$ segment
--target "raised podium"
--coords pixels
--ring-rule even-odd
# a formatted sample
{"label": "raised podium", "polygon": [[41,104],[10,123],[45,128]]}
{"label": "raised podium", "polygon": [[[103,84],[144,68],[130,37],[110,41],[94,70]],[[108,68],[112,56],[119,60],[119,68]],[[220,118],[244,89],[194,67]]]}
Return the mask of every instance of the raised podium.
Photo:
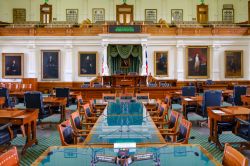
{"label": "raised podium", "polygon": [[131,75],[126,75],[122,74],[122,75],[103,76],[103,81],[105,84],[108,83],[112,86],[115,87],[122,87],[131,86],[135,87],[139,86],[143,85],[141,86],[146,86],[146,82],[147,76]]}

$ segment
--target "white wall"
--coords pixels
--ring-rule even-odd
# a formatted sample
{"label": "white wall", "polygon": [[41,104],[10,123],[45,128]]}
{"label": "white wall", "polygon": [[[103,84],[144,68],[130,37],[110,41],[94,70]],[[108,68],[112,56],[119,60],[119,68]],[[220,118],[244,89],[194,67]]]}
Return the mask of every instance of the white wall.
{"label": "white wall", "polygon": [[[138,35],[108,34],[107,35],[78,37],[60,36],[62,37],[0,37],[0,54],[5,53],[24,53],[24,77],[37,77],[40,82],[41,78],[41,50],[60,50],[61,54],[61,81],[69,82],[74,81],[89,81],[95,77],[82,77],[78,76],[78,53],[86,51],[89,52],[98,52],[98,73],[102,73],[102,56],[104,56],[108,44],[142,44],[143,46],[147,46],[149,73],[154,74],[154,51],[168,51],[169,77],[160,77],[157,79],[171,79],[186,80],[186,48],[189,46],[209,46],[210,52],[210,79],[217,80],[227,80],[224,75],[225,71],[224,60],[225,55],[224,54],[225,50],[243,50],[243,61],[244,73],[243,78],[237,78],[237,80],[250,80],[250,56],[249,58],[250,50],[250,37],[191,37],[177,36],[172,37],[170,36],[166,37],[160,36],[151,36],[143,34]],[[11,81],[2,78],[2,55],[0,58],[0,81]],[[17,80],[10,80],[12,81],[19,81]]]}
{"label": "white wall", "polygon": [[[158,17],[157,15],[158,20],[162,18],[167,20],[167,22],[171,22],[171,9],[183,9],[184,15],[184,20],[189,21],[196,17],[196,6],[201,2],[198,0],[127,0],[127,4],[134,5],[134,19],[138,21],[140,20],[144,20],[145,14],[145,9],[157,9]],[[105,20],[116,20],[116,5],[122,4],[122,0],[49,0],[49,4],[53,4],[53,18],[55,18],[59,21],[66,21],[66,9],[78,9],[79,13],[79,22],[87,18],[92,19],[92,8],[105,8]],[[40,4],[44,4],[44,0],[0,0],[0,21],[12,22],[12,8],[26,8],[27,21],[40,21]],[[209,20],[214,21],[218,21],[222,20],[222,12],[223,4],[233,4],[235,13],[235,22],[247,21],[248,17],[248,0],[206,0],[205,3],[209,5]]]}

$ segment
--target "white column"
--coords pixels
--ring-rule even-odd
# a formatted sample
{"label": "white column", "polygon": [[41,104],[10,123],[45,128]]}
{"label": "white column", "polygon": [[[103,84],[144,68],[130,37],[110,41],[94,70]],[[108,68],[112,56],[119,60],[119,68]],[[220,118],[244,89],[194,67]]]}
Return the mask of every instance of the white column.
{"label": "white column", "polygon": [[[65,55],[61,55],[62,61],[61,59],[61,64],[62,62],[63,66],[61,66],[62,71],[61,72],[62,75],[61,80],[68,82],[73,81],[73,60],[72,62],[73,56],[73,52],[72,45],[66,45],[65,48]],[[77,72],[76,74],[78,74]]]}
{"label": "white column", "polygon": [[250,62],[250,58],[249,56],[245,56],[245,55],[249,55],[250,53],[250,41],[248,44],[247,50],[243,52],[243,61],[242,65],[244,66],[242,66],[243,72],[243,78],[245,78],[249,80],[250,78],[250,64],[249,66]]}
{"label": "white column", "polygon": [[220,75],[221,77],[221,71],[224,71],[223,67],[225,66],[221,64],[224,64],[219,60],[221,59],[220,56],[219,52],[220,50],[220,46],[216,45],[215,45],[213,46],[212,47],[212,54],[209,55],[211,55],[210,60],[210,66],[208,66],[210,69],[210,75],[211,73],[210,78],[213,80],[221,80]]}
{"label": "white column", "polygon": [[102,54],[101,56],[104,70],[102,74],[103,75],[109,75],[109,69],[107,63],[107,57],[108,59],[107,55],[107,51],[108,43],[107,45],[106,43],[102,45],[102,51],[103,49]]}
{"label": "white column", "polygon": [[181,81],[183,81],[185,79],[185,75],[184,71],[185,71],[184,69],[186,68],[186,64],[184,64],[185,56],[185,47],[187,46],[182,45],[178,45],[176,46],[177,48],[177,58],[176,62],[177,72],[177,79]]}
{"label": "white column", "polygon": [[38,75],[39,68],[41,72],[41,66],[39,65],[37,65],[37,58],[41,59],[41,55],[39,53],[39,56],[36,56],[36,49],[35,45],[29,45],[28,47],[27,45],[28,51],[24,58],[24,65],[25,67],[23,68],[26,68],[24,72],[25,75],[23,76],[29,78],[33,78],[38,77],[38,79],[39,81],[41,77],[41,73],[40,76],[38,76],[39,74]]}
{"label": "white column", "polygon": [[142,64],[141,75],[147,75],[146,70],[146,56],[147,44],[142,44]]}

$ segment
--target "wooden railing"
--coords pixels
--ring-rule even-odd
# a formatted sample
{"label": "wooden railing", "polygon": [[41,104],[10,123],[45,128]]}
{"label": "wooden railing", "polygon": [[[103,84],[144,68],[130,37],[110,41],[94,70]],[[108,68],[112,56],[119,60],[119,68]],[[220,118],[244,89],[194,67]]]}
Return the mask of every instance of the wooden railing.
{"label": "wooden railing", "polygon": [[[234,26],[220,26],[222,27],[212,25],[208,26],[197,26],[193,25],[193,26],[189,25],[188,27],[183,26],[167,27],[161,24],[160,25],[154,24],[152,25],[141,25],[141,34],[149,34],[155,36],[245,36],[250,35],[250,30],[248,27]],[[108,34],[108,25],[105,24],[101,25],[90,24],[92,25],[87,25],[82,27],[82,28],[70,26],[55,26],[47,27],[16,25],[9,25],[6,27],[0,27],[0,36],[95,36],[99,34]]]}

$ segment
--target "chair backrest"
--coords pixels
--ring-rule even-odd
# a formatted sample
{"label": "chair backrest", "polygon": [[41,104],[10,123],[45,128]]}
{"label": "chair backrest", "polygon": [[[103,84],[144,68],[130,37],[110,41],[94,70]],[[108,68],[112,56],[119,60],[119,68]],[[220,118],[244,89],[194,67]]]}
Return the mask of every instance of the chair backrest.
{"label": "chair backrest", "polygon": [[172,110],[170,115],[168,128],[172,130],[172,131],[176,131],[178,123],[178,121],[180,114],[177,112],[173,110]]}
{"label": "chair backrest", "polygon": [[166,119],[165,116],[168,115],[168,110],[169,106],[168,108],[167,104],[163,103],[162,102],[158,108],[159,113],[159,117],[164,117],[164,121]]}
{"label": "chair backrest", "polygon": [[168,95],[165,96],[164,103],[167,104],[170,108],[171,104],[171,95],[166,94]]}
{"label": "chair backrest", "polygon": [[102,86],[102,84],[98,82],[95,82],[93,85],[94,88],[101,88]]}
{"label": "chair backrest", "polygon": [[149,100],[149,93],[136,93],[136,100]]}
{"label": "chair backrest", "polygon": [[84,104],[83,108],[84,106],[84,110],[85,114],[84,114],[86,119],[92,116],[91,109],[89,105],[90,104]]}
{"label": "chair backrest", "polygon": [[60,137],[62,146],[67,146],[73,144],[74,144],[73,129],[71,125],[70,120],[67,120],[63,122],[57,126],[57,128],[59,132]]}
{"label": "chair backrest", "polygon": [[0,165],[3,166],[19,166],[19,160],[17,151],[16,147],[14,147],[10,149],[6,152],[0,155]]}
{"label": "chair backrest", "polygon": [[89,88],[90,86],[90,82],[84,82],[81,86],[81,88]]}
{"label": "chair backrest", "polygon": [[206,85],[213,85],[214,84],[213,80],[206,80]]}
{"label": "chair backrest", "polygon": [[159,87],[171,87],[172,86],[171,83],[165,82],[159,82]]}
{"label": "chair backrest", "polygon": [[11,106],[10,105],[10,104],[9,90],[8,89],[4,87],[0,87],[0,97],[4,97],[5,98],[5,102],[4,106],[7,107]]}
{"label": "chair backrest", "polygon": [[124,94],[120,94],[120,100],[132,100],[133,98],[133,94],[131,93],[126,93]]}
{"label": "chair backrest", "polygon": [[25,92],[24,95],[24,100],[26,108],[36,108],[40,110],[41,111],[43,111],[44,107],[43,109],[43,100],[42,93],[37,91],[27,91],[29,92]]}
{"label": "chair backrest", "polygon": [[108,93],[103,93],[102,95],[102,99],[105,101],[115,101],[116,97],[116,94]]}
{"label": "chair backrest", "polygon": [[202,109],[203,116],[207,116],[207,107],[214,106],[221,106],[222,95],[222,91],[218,90],[209,90],[205,91],[203,96],[202,105],[201,109]]}
{"label": "chair backrest", "polygon": [[248,166],[248,161],[247,157],[246,157],[238,151],[232,147],[227,143],[228,144],[225,144],[224,152],[223,156],[222,161],[223,166]]}
{"label": "chair backrest", "polygon": [[189,138],[192,125],[193,124],[189,121],[183,118],[182,118],[179,128],[179,133],[177,137],[177,142],[180,143],[184,144],[188,144],[188,142]]}
{"label": "chair backrest", "polygon": [[157,84],[154,82],[149,82],[148,85],[148,87],[157,87]]}
{"label": "chair backrest", "polygon": [[196,90],[195,86],[183,86],[182,89],[182,96],[195,96]]}
{"label": "chair backrest", "polygon": [[78,131],[76,130],[81,130],[82,129],[80,116],[78,111],[73,112],[70,116],[71,122],[73,129],[73,130]]}
{"label": "chair backrest", "polygon": [[239,106],[243,105],[242,101],[241,100],[241,95],[246,95],[247,87],[248,86],[234,86],[233,97],[233,105],[235,105]]}
{"label": "chair backrest", "polygon": [[70,89],[68,88],[56,88],[55,87],[56,97],[62,97],[67,98],[67,106],[69,106],[69,99]]}

